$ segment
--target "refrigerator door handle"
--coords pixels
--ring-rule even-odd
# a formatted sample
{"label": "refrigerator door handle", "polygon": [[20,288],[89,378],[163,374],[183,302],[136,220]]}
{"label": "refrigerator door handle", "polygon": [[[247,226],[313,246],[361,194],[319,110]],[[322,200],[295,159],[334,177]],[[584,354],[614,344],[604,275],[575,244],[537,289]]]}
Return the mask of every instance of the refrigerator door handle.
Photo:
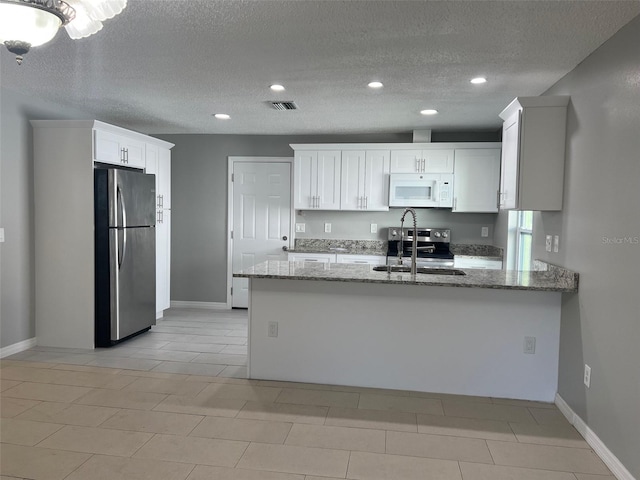
{"label": "refrigerator door handle", "polygon": [[127,227],[126,210],[126,206],[124,201],[124,197],[120,188],[119,186],[117,189],[118,206],[120,210],[122,220],[122,224],[121,227],[125,228]]}

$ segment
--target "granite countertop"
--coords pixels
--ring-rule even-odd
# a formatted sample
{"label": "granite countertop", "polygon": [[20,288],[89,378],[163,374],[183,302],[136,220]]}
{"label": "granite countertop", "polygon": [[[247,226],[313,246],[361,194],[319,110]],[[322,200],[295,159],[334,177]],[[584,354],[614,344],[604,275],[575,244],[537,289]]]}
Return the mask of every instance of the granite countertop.
{"label": "granite countertop", "polygon": [[312,264],[301,262],[267,261],[233,274],[234,277],[283,279],[296,280],[356,282],[363,283],[377,283],[479,288],[561,292],[578,292],[578,274],[543,262],[536,262],[536,271],[516,271],[461,269],[467,275],[438,275],[428,274],[390,273],[373,271],[373,266],[369,265],[339,264],[335,263],[325,264]]}

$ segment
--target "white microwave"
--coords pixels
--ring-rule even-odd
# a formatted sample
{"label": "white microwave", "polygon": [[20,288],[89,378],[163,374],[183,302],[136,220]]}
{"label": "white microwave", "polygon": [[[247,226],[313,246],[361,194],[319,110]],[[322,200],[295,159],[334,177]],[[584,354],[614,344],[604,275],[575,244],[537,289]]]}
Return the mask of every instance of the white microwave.
{"label": "white microwave", "polygon": [[453,205],[453,174],[430,174],[408,173],[390,174],[389,203],[389,207],[430,207],[451,208]]}

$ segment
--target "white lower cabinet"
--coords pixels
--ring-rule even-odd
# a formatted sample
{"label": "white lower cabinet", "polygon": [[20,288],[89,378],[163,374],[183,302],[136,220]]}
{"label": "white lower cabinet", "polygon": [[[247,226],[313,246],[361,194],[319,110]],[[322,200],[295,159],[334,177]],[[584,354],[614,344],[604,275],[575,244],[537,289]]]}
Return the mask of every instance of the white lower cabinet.
{"label": "white lower cabinet", "polygon": [[288,261],[298,261],[320,263],[335,263],[336,259],[336,255],[328,253],[288,253]]}
{"label": "white lower cabinet", "polygon": [[382,265],[386,264],[386,256],[374,255],[345,254],[337,254],[337,263],[361,264],[378,265]]}
{"label": "white lower cabinet", "polygon": [[170,307],[170,273],[171,243],[171,210],[160,210],[157,212],[156,231],[156,316],[161,317],[163,311]]}
{"label": "white lower cabinet", "polygon": [[500,260],[490,259],[476,258],[462,257],[454,256],[454,268],[481,269],[495,269],[499,270],[503,268],[503,262]]}

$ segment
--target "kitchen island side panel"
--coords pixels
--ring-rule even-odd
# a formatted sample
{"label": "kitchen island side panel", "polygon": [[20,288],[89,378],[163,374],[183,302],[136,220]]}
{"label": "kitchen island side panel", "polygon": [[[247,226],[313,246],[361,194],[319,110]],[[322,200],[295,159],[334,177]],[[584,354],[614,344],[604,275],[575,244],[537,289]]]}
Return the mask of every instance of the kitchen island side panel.
{"label": "kitchen island side panel", "polygon": [[[292,280],[252,278],[250,286],[249,378],[410,390],[428,392],[524,399],[553,402],[557,389],[561,293],[489,289]],[[535,354],[523,354],[525,336],[536,338]],[[268,322],[278,322],[277,337],[268,337]]]}

